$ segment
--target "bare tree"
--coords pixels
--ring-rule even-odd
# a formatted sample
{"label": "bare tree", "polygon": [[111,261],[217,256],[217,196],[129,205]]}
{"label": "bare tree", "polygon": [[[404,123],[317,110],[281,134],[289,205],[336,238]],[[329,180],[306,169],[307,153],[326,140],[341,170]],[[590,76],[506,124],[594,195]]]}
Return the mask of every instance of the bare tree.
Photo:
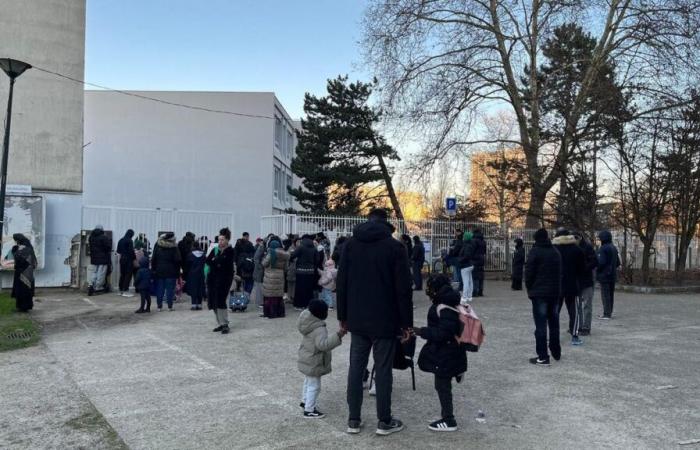
{"label": "bare tree", "polygon": [[[697,69],[695,52],[700,14],[700,0],[377,0],[367,9],[364,42],[367,59],[379,80],[384,106],[389,118],[411,126],[414,132],[425,137],[427,149],[414,161],[419,167],[430,165],[454,151],[467,151],[471,146],[493,143],[474,126],[480,113],[496,104],[509,105],[517,121],[518,137],[507,143],[523,147],[530,190],[527,226],[533,227],[542,222],[545,200],[565,169],[571,141],[576,135],[598,72],[611,61],[615,61],[620,89],[636,96],[637,115],[643,117],[657,108],[643,108],[648,95],[672,97],[661,106],[666,109],[683,103],[671,93],[679,83],[675,73]],[[544,138],[541,98],[548,86],[539,86],[541,47],[556,27],[574,21],[583,22],[595,40],[595,45],[559,134],[561,142],[553,143]]]}

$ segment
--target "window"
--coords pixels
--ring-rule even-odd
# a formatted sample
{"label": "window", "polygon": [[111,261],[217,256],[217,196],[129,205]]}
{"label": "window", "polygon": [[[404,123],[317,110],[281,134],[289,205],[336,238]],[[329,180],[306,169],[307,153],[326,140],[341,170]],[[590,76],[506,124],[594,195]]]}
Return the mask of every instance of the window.
{"label": "window", "polygon": [[[288,174],[286,177],[287,184],[286,182],[286,184],[288,189],[287,190],[292,188],[293,186],[292,176]],[[290,206],[291,205],[293,200],[291,194],[288,194],[287,192],[287,202]]]}
{"label": "window", "polygon": [[287,133],[287,142],[286,155],[288,159],[292,159],[293,157],[294,145],[294,136],[292,132],[288,130]]}
{"label": "window", "polygon": [[275,119],[275,126],[274,130],[275,136],[275,145],[281,150],[283,149],[284,141],[284,128],[283,124],[282,119],[276,116]]}
{"label": "window", "polygon": [[273,197],[280,200],[282,191],[281,187],[282,183],[282,173],[280,168],[275,166],[274,168],[273,191]]}

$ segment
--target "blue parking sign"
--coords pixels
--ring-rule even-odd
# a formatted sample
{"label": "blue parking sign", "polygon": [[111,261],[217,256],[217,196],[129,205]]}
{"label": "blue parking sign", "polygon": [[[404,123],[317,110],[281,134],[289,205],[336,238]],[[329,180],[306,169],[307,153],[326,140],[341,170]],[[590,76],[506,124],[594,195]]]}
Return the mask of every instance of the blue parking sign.
{"label": "blue parking sign", "polygon": [[448,215],[452,215],[456,214],[457,206],[457,199],[455,198],[447,198],[446,201],[446,211]]}

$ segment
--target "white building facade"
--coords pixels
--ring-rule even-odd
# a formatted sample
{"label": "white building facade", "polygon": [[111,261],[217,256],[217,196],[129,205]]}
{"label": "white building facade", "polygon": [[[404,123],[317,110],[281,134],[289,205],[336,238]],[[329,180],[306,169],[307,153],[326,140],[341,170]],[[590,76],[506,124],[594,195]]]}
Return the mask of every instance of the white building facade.
{"label": "white building facade", "polygon": [[[286,189],[296,183],[290,167],[296,143],[294,123],[272,92],[195,92],[137,91],[130,94],[157,99],[161,102],[110,91],[85,91],[84,138],[86,146],[83,163],[83,228],[90,229],[99,223],[119,237],[130,227],[153,238],[160,231],[174,231],[179,237],[186,231],[211,237],[223,226],[231,227],[235,237],[248,230],[253,237],[259,233],[261,216],[279,213],[296,206]],[[193,106],[197,109],[172,104]]]}

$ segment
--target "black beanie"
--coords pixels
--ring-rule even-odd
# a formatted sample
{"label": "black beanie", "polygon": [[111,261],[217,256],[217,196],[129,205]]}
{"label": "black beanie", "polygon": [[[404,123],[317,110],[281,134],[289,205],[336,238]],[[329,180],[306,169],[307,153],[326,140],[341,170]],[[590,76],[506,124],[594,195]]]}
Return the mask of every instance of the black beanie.
{"label": "black beanie", "polygon": [[313,300],[308,304],[308,309],[312,315],[321,320],[326,320],[328,316],[328,305],[324,301],[318,300]]}
{"label": "black beanie", "polygon": [[548,240],[549,236],[547,230],[543,228],[540,228],[535,232],[534,237],[535,241],[538,242],[544,242]]}

